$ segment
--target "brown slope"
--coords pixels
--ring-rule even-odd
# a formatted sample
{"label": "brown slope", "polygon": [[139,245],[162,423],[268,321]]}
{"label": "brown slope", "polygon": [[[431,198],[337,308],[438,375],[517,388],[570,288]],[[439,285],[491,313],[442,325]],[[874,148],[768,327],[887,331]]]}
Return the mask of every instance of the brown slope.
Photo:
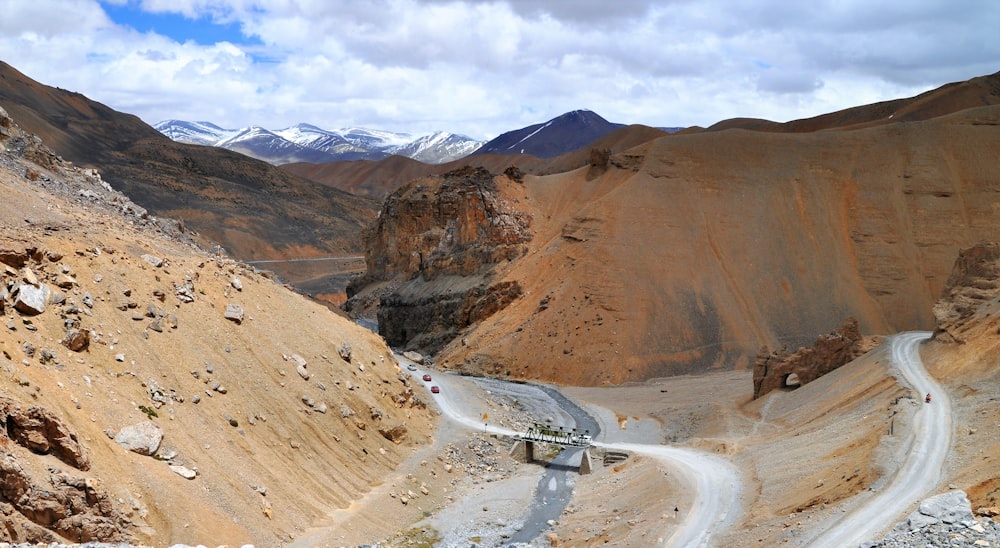
{"label": "brown slope", "polygon": [[424,177],[443,174],[467,166],[485,167],[491,171],[500,172],[513,165],[529,171],[545,162],[535,157],[528,155],[497,155],[486,154],[458,160],[443,164],[427,164],[407,158],[396,156],[377,161],[332,162],[320,164],[299,163],[283,165],[282,169],[332,187],[381,200],[408,182]]}
{"label": "brown slope", "polygon": [[[54,159],[6,120],[0,110],[0,267],[0,364],[7,373],[0,382],[2,477],[0,539],[17,543],[55,543],[123,540],[132,545],[284,545],[302,532],[323,522],[333,509],[350,507],[379,484],[392,482],[395,468],[423,445],[433,428],[433,415],[418,399],[430,396],[403,377],[383,339],[232,260],[209,255],[163,234],[156,223],[122,213],[123,196],[104,188],[90,172]],[[164,432],[157,459],[127,451],[105,435],[150,419]],[[26,278],[51,287],[54,296],[40,314],[30,314],[15,308],[15,296]],[[61,344],[69,325],[91,333],[89,346],[76,352]],[[55,449],[72,440],[90,460],[87,468],[57,457]],[[394,515],[408,522],[421,518],[416,503],[409,510],[393,500]],[[238,324],[222,317],[229,303],[243,306],[247,316]],[[432,482],[431,474],[445,474],[441,463],[414,472],[419,482]],[[171,470],[171,464],[197,469],[197,477],[188,481]],[[297,374],[293,353],[308,361],[308,380]],[[190,284],[193,302],[179,301],[175,287]],[[379,433],[405,424],[405,434],[391,441]],[[40,408],[51,421],[19,421]],[[340,358],[344,342],[351,346],[350,360]],[[110,518],[110,527],[93,528],[99,518]],[[144,255],[152,254],[165,261],[156,267]],[[30,433],[26,444],[19,427]]]}
{"label": "brown slope", "polygon": [[810,118],[781,123],[766,120],[742,118],[725,120],[711,126],[708,130],[713,131],[738,128],[760,131],[807,132],[833,129],[856,128],[895,123],[926,120],[975,107],[1000,104],[1000,72],[960,82],[951,83],[910,98],[900,99],[851,108]]}
{"label": "brown slope", "polygon": [[559,173],[572,170],[588,164],[591,150],[596,149],[606,149],[615,154],[671,134],[658,129],[638,124],[634,124],[619,129],[606,135],[585,148],[548,160],[542,167],[530,172],[536,174],[544,174]]}
{"label": "brown slope", "polygon": [[363,160],[321,163],[296,162],[282,165],[281,170],[360,196],[380,200],[408,181],[427,175],[436,167],[402,156],[395,155],[382,160]]}
{"label": "brown slope", "polygon": [[[206,243],[219,243],[238,259],[249,260],[333,256],[359,253],[359,231],[373,216],[377,205],[370,200],[324,186],[253,159],[222,149],[175,143],[131,115],[120,113],[81,95],[36,83],[6,64],[0,63],[0,102],[26,130],[41,137],[68,160],[98,168],[108,182],[154,214],[182,219],[188,228],[198,232]],[[302,278],[298,263],[271,263],[267,266],[294,284]],[[346,279],[334,279],[318,286],[341,293]]]}
{"label": "brown slope", "polygon": [[864,333],[885,333],[932,326],[931,307],[946,279],[958,249],[978,241],[1000,238],[1000,167],[990,159],[1000,156],[1000,106],[968,110],[934,120],[850,131],[795,134],[724,131],[662,138],[612,158],[612,168],[595,179],[587,168],[553,176],[525,178],[535,234],[528,253],[496,280],[518,280],[525,296],[465,334],[440,355],[452,367],[494,371],[571,383],[596,384],[746,366],[761,345],[795,347],[835,328],[847,315],[859,318]]}

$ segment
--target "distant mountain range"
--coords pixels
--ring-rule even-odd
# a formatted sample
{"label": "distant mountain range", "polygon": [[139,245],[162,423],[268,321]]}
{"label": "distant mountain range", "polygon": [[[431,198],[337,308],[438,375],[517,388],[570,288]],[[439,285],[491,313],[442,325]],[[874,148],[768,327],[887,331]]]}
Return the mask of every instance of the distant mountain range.
{"label": "distant mountain range", "polygon": [[464,157],[481,147],[483,143],[466,136],[444,132],[439,132],[415,138],[409,134],[359,128],[327,130],[304,122],[282,130],[270,130],[257,126],[236,130],[223,128],[210,122],[198,121],[167,120],[155,124],[154,128],[174,141],[191,144],[214,146],[235,151],[276,165],[299,162],[320,163],[357,160],[379,160],[394,155],[404,156],[429,164],[441,164]]}
{"label": "distant mountain range", "polygon": [[[548,121],[505,133],[488,142],[478,141],[462,135],[442,131],[414,138],[410,134],[360,128],[328,130],[304,123],[280,130],[270,130],[257,126],[236,130],[222,128],[212,123],[168,120],[157,123],[153,127],[176,142],[226,148],[277,165],[305,162],[318,164],[339,161],[380,160],[396,154],[428,164],[443,164],[474,154],[492,154],[499,155],[526,154],[544,159],[553,158],[585,147],[625,125],[610,122],[590,110],[577,110],[559,116]],[[670,134],[683,128],[658,128]]]}

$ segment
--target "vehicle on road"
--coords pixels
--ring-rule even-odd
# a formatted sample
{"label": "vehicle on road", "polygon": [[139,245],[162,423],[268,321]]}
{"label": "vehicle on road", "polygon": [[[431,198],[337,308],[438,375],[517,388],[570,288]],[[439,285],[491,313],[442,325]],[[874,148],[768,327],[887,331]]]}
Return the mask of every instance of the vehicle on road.
{"label": "vehicle on road", "polygon": [[417,369],[417,367],[416,366],[412,364],[408,364],[406,368],[410,371],[416,371]]}
{"label": "vehicle on road", "polygon": [[925,399],[925,403],[931,403],[931,394],[929,393],[927,393]]}
{"label": "vehicle on road", "polygon": [[424,380],[422,381],[430,382],[432,379],[431,375],[428,374],[424,374],[422,378]]}
{"label": "vehicle on road", "polygon": [[431,387],[431,392],[435,394],[436,394],[440,393],[440,389],[439,386],[435,386],[437,385]]}

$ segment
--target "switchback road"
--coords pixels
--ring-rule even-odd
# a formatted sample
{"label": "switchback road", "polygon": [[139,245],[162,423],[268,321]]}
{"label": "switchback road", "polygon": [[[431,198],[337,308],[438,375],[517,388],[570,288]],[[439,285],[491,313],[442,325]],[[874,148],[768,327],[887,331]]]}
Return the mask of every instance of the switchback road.
{"label": "switchback road", "polygon": [[[894,478],[874,496],[861,502],[828,529],[820,533],[809,545],[820,548],[837,548],[855,546],[870,540],[890,524],[896,523],[909,508],[930,493],[939,483],[943,465],[951,444],[952,423],[950,398],[937,382],[927,374],[919,354],[919,344],[931,336],[930,332],[910,332],[893,336],[889,344],[893,363],[917,394],[922,408],[915,413],[913,428],[907,435],[905,459]],[[923,404],[923,396],[932,393],[932,404]]]}

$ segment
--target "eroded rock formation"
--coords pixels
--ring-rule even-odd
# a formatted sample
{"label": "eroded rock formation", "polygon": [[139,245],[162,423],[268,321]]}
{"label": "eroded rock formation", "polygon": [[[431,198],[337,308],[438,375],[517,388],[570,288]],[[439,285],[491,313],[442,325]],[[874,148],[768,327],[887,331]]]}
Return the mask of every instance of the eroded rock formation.
{"label": "eroded rock formation", "polygon": [[934,340],[947,343],[964,342],[961,332],[963,327],[974,315],[977,308],[981,305],[1000,296],[1000,243],[982,243],[960,250],[952,271],[938,300],[933,307],[936,324]]}
{"label": "eroded rock formation", "polygon": [[830,333],[820,336],[812,347],[801,347],[792,354],[783,349],[771,352],[764,346],[758,355],[753,368],[754,400],[775,389],[806,384],[848,363],[862,354],[862,340],[858,320],[850,316],[838,329]]}
{"label": "eroded rock formation", "polygon": [[47,466],[47,473],[39,471],[44,467],[30,465],[24,459],[30,454],[53,455],[63,462],[81,471],[89,469],[90,463],[76,436],[63,421],[45,408],[35,405],[22,405],[9,398],[0,396],[0,445],[3,449],[0,459],[0,530],[5,540],[30,543],[87,542],[95,541],[110,542],[125,540],[124,523],[115,512],[110,498],[94,479],[76,476],[52,466]]}
{"label": "eroded rock formation", "polygon": [[379,331],[391,345],[419,349],[432,353],[457,336],[460,330],[498,312],[522,294],[521,285],[511,281],[493,282],[496,265],[522,256],[531,237],[529,216],[515,207],[516,197],[510,196],[511,189],[520,186],[510,173],[497,176],[482,168],[463,168],[438,177],[420,179],[394,192],[386,201],[375,224],[364,231],[363,237],[366,253],[367,273],[348,287],[349,302],[346,308],[357,315],[364,314],[378,300]]}

